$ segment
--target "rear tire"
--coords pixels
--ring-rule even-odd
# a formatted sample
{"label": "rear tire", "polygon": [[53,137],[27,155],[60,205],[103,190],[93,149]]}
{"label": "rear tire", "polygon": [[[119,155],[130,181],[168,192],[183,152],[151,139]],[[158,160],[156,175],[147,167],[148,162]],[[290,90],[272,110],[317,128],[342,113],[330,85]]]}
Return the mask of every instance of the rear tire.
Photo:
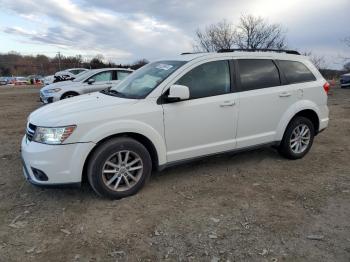
{"label": "rear tire", "polygon": [[146,148],[139,142],[131,138],[125,137],[120,137],[108,140],[99,146],[93,153],[89,160],[87,170],[88,181],[93,189],[98,195],[112,199],[118,199],[130,196],[136,194],[144,185],[150,176],[152,169],[152,163],[150,155]]}
{"label": "rear tire", "polygon": [[314,125],[309,119],[305,117],[297,116],[291,120],[287,127],[282,140],[278,148],[279,153],[284,157],[290,159],[299,159],[305,156],[308,152],[312,146],[315,133]]}

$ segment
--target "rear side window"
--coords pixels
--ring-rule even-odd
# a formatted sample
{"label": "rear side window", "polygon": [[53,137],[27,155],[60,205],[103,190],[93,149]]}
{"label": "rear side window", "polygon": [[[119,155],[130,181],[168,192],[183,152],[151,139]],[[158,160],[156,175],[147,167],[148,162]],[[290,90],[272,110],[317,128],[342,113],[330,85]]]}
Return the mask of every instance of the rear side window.
{"label": "rear side window", "polygon": [[130,74],[130,72],[126,71],[117,71],[117,78],[118,80],[122,80]]}
{"label": "rear side window", "polygon": [[176,84],[188,86],[190,93],[190,98],[193,99],[200,98],[225,94],[230,92],[230,74],[229,63],[227,60],[210,62],[198,66],[190,71],[178,80]]}
{"label": "rear side window", "polygon": [[242,91],[244,91],[264,88],[278,86],[280,85],[280,79],[279,72],[276,66],[272,60],[262,59],[239,59],[238,61],[240,76],[241,87]]}
{"label": "rear side window", "polygon": [[316,79],[312,72],[306,67],[303,63],[295,61],[279,60],[278,59],[278,63],[286,78],[288,84],[299,83],[313,81],[317,80]]}

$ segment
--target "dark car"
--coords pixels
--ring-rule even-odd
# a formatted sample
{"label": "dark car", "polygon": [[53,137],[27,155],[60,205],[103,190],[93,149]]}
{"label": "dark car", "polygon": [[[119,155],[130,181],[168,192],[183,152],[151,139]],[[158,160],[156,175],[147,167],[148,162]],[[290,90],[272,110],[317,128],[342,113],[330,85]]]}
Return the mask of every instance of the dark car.
{"label": "dark car", "polygon": [[340,77],[340,82],[341,88],[350,87],[350,73],[342,75]]}

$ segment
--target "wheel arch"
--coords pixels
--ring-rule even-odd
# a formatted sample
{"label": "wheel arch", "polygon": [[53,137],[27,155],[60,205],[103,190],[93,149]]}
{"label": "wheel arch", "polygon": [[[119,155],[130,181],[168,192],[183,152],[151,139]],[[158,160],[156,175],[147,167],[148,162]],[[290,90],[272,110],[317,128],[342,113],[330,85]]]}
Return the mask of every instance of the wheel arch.
{"label": "wheel arch", "polygon": [[295,104],[291,107],[286,112],[281,119],[278,126],[276,134],[275,141],[281,141],[288,125],[292,120],[294,118],[297,116],[302,116],[308,118],[314,125],[315,131],[315,135],[317,135],[319,131],[320,123],[320,113],[318,108],[316,104],[310,101],[299,101],[299,102]]}
{"label": "wheel arch", "polygon": [[65,95],[69,94],[73,94],[77,96],[81,94],[77,93],[79,92],[73,91],[69,90],[71,91],[67,91],[63,93],[60,97],[60,100],[62,100]]}
{"label": "wheel arch", "polygon": [[144,146],[145,146],[147,150],[150,154],[152,162],[152,168],[153,170],[157,170],[159,166],[159,158],[157,150],[153,142],[148,138],[144,135],[139,133],[133,132],[125,132],[121,133],[113,134],[103,138],[99,141],[96,144],[90,151],[87,156],[84,163],[82,173],[82,181],[86,180],[87,170],[87,166],[91,156],[97,149],[101,144],[111,139],[121,137],[128,137],[134,139],[139,142]]}
{"label": "wheel arch", "polygon": [[320,124],[320,120],[317,114],[314,110],[310,109],[305,109],[300,111],[292,118],[292,119],[298,116],[301,116],[307,118],[313,123],[315,131],[315,136],[318,133]]}

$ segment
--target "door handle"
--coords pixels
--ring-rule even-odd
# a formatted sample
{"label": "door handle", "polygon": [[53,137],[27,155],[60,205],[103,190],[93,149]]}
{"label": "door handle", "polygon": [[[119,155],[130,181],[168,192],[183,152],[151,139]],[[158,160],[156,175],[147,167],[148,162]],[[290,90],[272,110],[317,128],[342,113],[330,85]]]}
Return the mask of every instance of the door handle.
{"label": "door handle", "polygon": [[235,105],[235,101],[224,101],[221,105],[220,103],[220,107],[234,106]]}
{"label": "door handle", "polygon": [[279,94],[279,97],[287,97],[291,96],[291,93],[287,92],[283,92]]}

